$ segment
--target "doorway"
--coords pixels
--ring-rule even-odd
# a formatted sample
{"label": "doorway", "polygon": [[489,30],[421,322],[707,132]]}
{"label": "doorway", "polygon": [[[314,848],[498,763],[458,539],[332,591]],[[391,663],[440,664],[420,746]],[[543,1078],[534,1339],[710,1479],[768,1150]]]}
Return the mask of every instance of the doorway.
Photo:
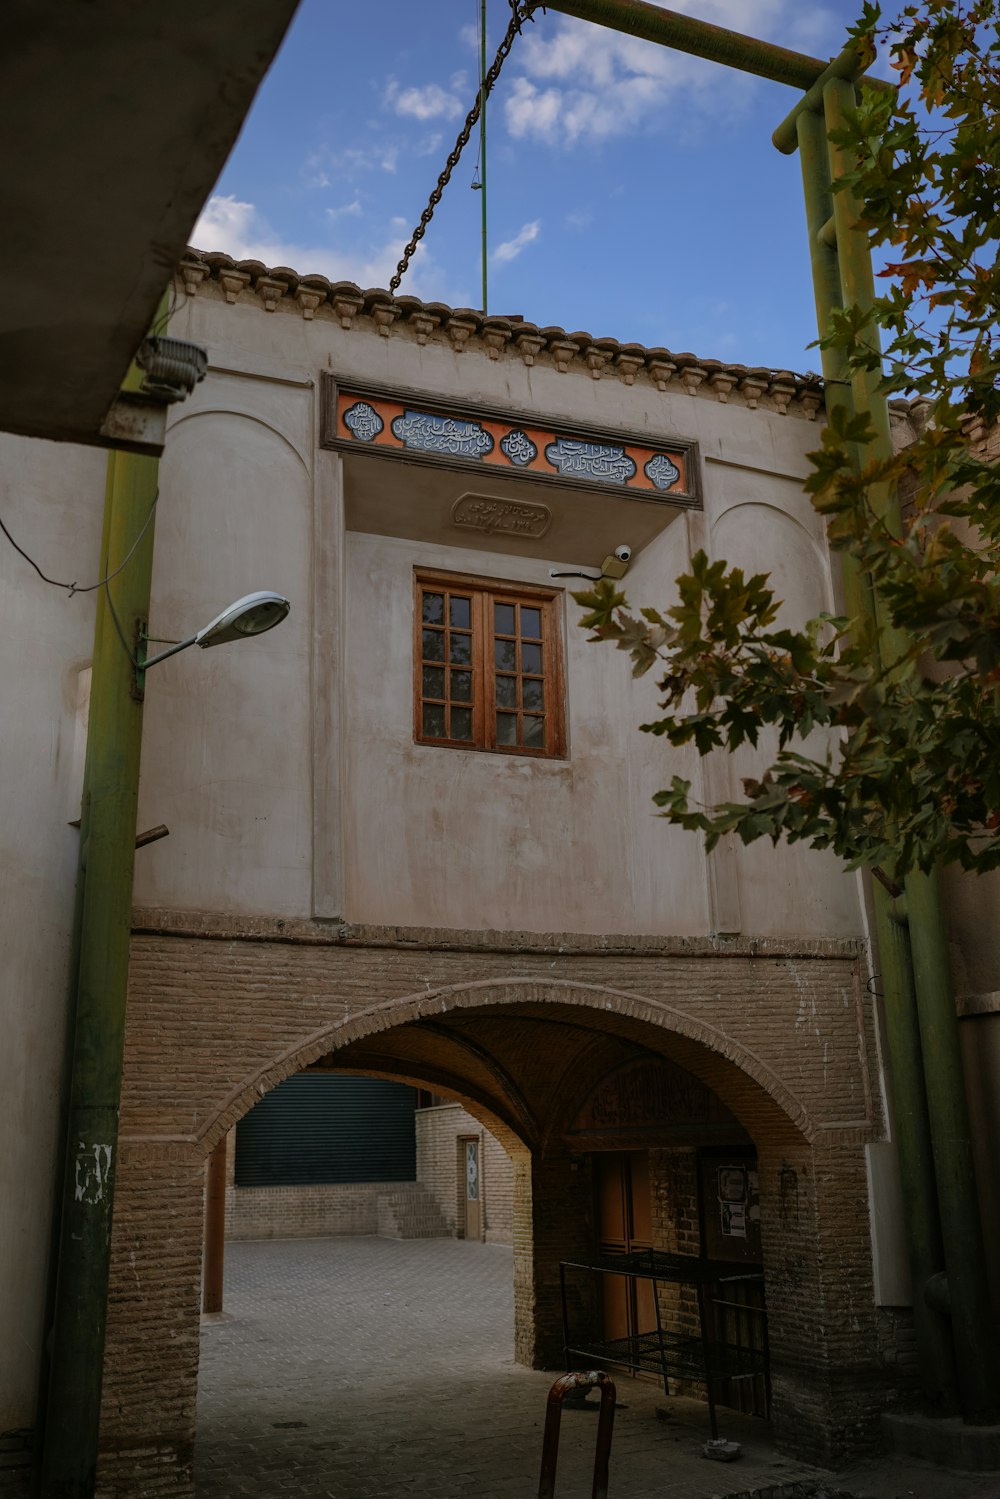
{"label": "doorway", "polygon": [[[595,1194],[595,1212],[598,1247],[601,1256],[616,1257],[652,1247],[652,1213],[648,1151],[596,1153],[592,1156]],[[641,1334],[655,1331],[657,1324],[652,1282],[621,1275],[600,1276],[603,1332],[606,1339],[637,1339]]]}
{"label": "doorway", "polygon": [[[699,1219],[701,1226],[701,1249],[704,1257],[763,1272],[757,1155],[752,1149],[702,1148],[698,1154]],[[769,1374],[749,1371],[763,1359],[765,1372],[768,1366],[767,1327],[763,1278],[759,1281],[731,1277],[711,1303],[711,1337],[735,1351],[737,1363],[747,1362],[748,1372],[734,1374],[724,1381],[718,1397],[727,1407],[766,1418],[770,1409]]]}
{"label": "doorway", "polygon": [[462,1185],[463,1196],[463,1237],[467,1240],[481,1241],[482,1237],[482,1199],[481,1144],[479,1137],[461,1137],[459,1141],[459,1180]]}

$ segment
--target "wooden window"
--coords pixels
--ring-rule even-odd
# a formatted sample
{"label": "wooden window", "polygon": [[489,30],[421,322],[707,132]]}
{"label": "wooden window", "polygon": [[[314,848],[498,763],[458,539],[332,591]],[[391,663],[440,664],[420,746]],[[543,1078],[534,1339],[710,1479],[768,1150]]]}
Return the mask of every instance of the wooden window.
{"label": "wooden window", "polygon": [[561,756],[564,751],[563,708],[556,591],[503,585],[490,580],[420,572],[416,576],[415,631],[415,737],[418,742],[536,756]]}

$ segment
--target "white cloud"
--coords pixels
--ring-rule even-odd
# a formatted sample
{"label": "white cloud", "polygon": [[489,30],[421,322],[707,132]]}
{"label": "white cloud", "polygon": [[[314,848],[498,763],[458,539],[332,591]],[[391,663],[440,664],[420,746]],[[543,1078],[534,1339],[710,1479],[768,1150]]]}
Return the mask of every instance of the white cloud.
{"label": "white cloud", "polygon": [[376,170],[396,173],[401,144],[390,140],[361,147],[343,145],[325,146],[311,153],[300,168],[300,176],[306,188],[329,189],[337,182],[347,179],[353,187],[355,180],[366,177]]}
{"label": "white cloud", "polygon": [[463,112],[461,101],[455,94],[448,92],[435,82],[421,88],[415,87],[401,89],[396,79],[390,78],[385,89],[385,103],[398,115],[424,121],[437,118],[453,119]]}
{"label": "white cloud", "polygon": [[[221,250],[237,259],[256,259],[269,266],[287,265],[301,273],[320,273],[332,280],[353,280],[363,288],[387,285],[403,252],[407,234],[398,227],[405,221],[394,220],[383,243],[373,242],[369,236],[354,243],[332,242],[320,245],[294,242],[275,232],[252,203],[240,201],[234,195],[215,195],[208,201],[192,232],[191,245],[204,250]],[[448,292],[440,286],[441,273],[422,244],[416,250],[405,283],[406,292],[418,296],[448,299]]]}
{"label": "white cloud", "polygon": [[520,255],[524,248],[536,240],[540,232],[541,220],[536,220],[525,224],[513,238],[498,245],[492,254],[492,261],[499,263],[506,263],[512,261]]}
{"label": "white cloud", "polygon": [[332,221],[345,217],[353,217],[360,216],[363,211],[360,197],[356,197],[351,201],[338,207],[331,207],[326,209],[326,216]]}
{"label": "white cloud", "polygon": [[[522,70],[509,87],[503,109],[509,132],[516,138],[534,136],[552,144],[573,145],[580,140],[599,141],[657,123],[672,106],[683,105],[686,129],[697,115],[710,114],[715,121],[737,118],[747,107],[758,86],[756,78],[680,52],[572,18],[560,17],[557,25],[528,28],[517,56]],[[812,6],[806,18],[796,0],[755,0],[752,31],[766,40],[772,34],[786,46],[792,41],[827,42],[820,52],[838,49],[844,28],[824,5]],[[673,0],[675,10],[697,13],[698,18],[741,31],[747,29],[747,0]]]}

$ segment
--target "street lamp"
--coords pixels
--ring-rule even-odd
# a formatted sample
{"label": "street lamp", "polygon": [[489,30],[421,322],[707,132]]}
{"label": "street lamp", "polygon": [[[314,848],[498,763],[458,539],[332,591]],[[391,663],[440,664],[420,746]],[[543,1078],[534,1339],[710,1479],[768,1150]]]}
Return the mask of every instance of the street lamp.
{"label": "street lamp", "polygon": [[138,667],[141,672],[195,644],[204,648],[264,633],[282,621],[290,611],[290,602],[283,596],[272,591],[262,590],[246,595],[229,606],[198,632],[179,642],[174,643],[166,650],[151,657],[139,656]]}

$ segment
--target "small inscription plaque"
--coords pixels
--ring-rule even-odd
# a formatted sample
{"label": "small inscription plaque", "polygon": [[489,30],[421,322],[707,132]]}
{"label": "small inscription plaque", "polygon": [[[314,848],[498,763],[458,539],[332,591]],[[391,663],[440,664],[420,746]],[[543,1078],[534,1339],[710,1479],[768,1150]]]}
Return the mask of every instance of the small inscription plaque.
{"label": "small inscription plaque", "polygon": [[499,534],[538,538],[545,534],[551,522],[551,513],[547,505],[528,501],[515,501],[486,496],[468,494],[459,498],[452,507],[451,518],[454,525],[463,529],[472,529],[488,535]]}

